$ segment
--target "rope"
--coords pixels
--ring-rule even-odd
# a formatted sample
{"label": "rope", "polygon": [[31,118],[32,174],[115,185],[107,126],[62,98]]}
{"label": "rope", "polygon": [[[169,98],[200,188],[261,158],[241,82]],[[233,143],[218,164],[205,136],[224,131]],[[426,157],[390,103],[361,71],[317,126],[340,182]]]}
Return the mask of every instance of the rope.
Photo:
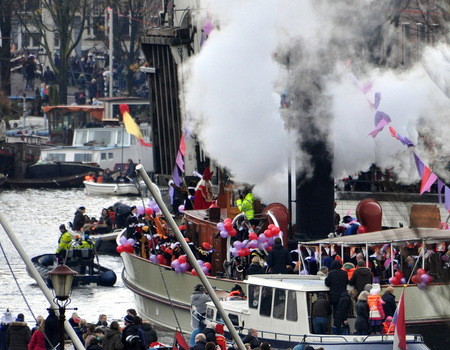
{"label": "rope", "polygon": [[16,283],[20,293],[22,296],[28,308],[31,313],[33,318],[35,321],[36,322],[37,320],[24,294],[16,277],[10,263],[8,259],[5,251],[0,241],[0,247],[4,256],[9,269]]}

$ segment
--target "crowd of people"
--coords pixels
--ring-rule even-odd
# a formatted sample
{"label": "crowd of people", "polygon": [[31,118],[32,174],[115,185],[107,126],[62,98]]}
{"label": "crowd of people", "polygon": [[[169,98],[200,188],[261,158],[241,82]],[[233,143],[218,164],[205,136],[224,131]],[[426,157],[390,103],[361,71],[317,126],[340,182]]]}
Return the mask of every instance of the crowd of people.
{"label": "crowd of people", "polygon": [[[150,322],[139,317],[135,309],[128,309],[124,321],[124,327],[120,326],[118,321],[112,321],[108,326],[107,315],[101,314],[97,322],[89,323],[84,319],[80,318],[75,311],[68,321],[87,350],[144,350],[157,345],[158,337],[157,333]],[[19,313],[15,319],[9,310],[6,311],[1,319],[0,334],[0,342],[1,350],[51,350],[56,348],[60,342],[60,325],[58,317],[53,309],[48,309],[48,317],[38,316],[36,319],[36,326],[31,329],[25,321],[23,313]]]}

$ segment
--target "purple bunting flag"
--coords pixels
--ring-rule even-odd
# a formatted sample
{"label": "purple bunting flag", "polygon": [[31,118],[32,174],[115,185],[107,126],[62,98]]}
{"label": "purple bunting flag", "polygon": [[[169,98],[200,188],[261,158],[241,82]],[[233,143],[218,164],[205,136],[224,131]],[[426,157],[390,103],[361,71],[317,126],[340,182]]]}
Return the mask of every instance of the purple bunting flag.
{"label": "purple bunting flag", "polygon": [[429,192],[431,187],[437,179],[437,176],[433,173],[431,172],[420,194],[422,195],[424,191],[425,192]]}
{"label": "purple bunting flag", "polygon": [[448,213],[450,209],[450,190],[446,185],[445,187],[445,207],[447,211]]}
{"label": "purple bunting flag", "polygon": [[439,203],[442,207],[442,197],[441,195],[442,189],[444,186],[444,182],[443,184],[442,180],[438,179],[438,193]]}
{"label": "purple bunting flag", "polygon": [[415,160],[418,172],[421,178],[423,175],[424,167],[424,163],[420,160],[416,154],[415,152],[414,154]]}
{"label": "purple bunting flag", "polygon": [[184,163],[181,152],[179,150],[177,155],[176,162],[176,163],[180,169],[183,173],[185,172],[184,167]]}
{"label": "purple bunting flag", "polygon": [[385,119],[381,119],[376,128],[369,133],[368,136],[372,136],[374,139],[377,136],[380,131],[382,131],[385,126],[388,125],[388,121]]}
{"label": "purple bunting flag", "polygon": [[375,94],[374,108],[377,110],[381,100],[381,93],[378,92],[376,93]]}
{"label": "purple bunting flag", "polygon": [[204,24],[203,26],[203,30],[206,35],[209,36],[212,30],[213,30],[213,26],[211,22],[208,18],[205,18]]}
{"label": "purple bunting flag", "polygon": [[374,125],[377,126],[380,122],[380,121],[384,119],[385,120],[389,123],[390,121],[391,123],[391,119],[386,113],[379,111],[378,110],[375,114],[374,121]]}

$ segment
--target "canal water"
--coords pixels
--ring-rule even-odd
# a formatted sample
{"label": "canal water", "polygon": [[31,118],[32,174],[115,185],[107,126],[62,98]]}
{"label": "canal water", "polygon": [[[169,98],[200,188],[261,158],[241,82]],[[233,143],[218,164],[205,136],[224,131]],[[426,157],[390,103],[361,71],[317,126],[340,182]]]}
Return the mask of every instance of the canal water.
{"label": "canal water", "polygon": [[[108,196],[94,196],[85,194],[83,189],[51,190],[37,189],[17,190],[10,190],[0,189],[0,210],[14,233],[30,258],[45,253],[52,253],[56,251],[60,234],[58,228],[60,224],[65,224],[69,221],[73,221],[74,213],[78,207],[85,206],[87,216],[99,218],[102,208],[108,207],[118,202],[130,205],[145,205],[149,202],[138,197]],[[35,326],[34,317],[41,315],[46,317],[49,304],[34,280],[28,275],[24,263],[3,229],[0,225],[0,281],[2,287],[0,291],[0,318],[8,308],[15,315],[22,312],[29,326]],[[104,287],[91,285],[73,289],[71,297],[71,302],[67,308],[77,308],[77,312],[80,318],[86,319],[88,323],[96,323],[100,314],[107,315],[108,323],[116,319],[122,325],[126,310],[134,307],[134,296],[124,285],[121,278],[123,266],[120,256],[101,255],[99,259],[100,264],[114,270],[117,276],[117,281],[114,287]],[[158,330],[160,341],[170,345],[173,341],[173,333]],[[66,315],[70,316],[74,310],[67,310]]]}

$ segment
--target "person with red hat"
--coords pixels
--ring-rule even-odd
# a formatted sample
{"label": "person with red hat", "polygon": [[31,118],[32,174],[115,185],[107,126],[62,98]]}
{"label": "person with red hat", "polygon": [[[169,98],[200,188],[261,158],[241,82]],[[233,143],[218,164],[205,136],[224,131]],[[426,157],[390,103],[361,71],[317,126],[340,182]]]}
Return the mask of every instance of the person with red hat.
{"label": "person with red hat", "polygon": [[201,179],[197,185],[195,193],[194,204],[194,210],[209,209],[213,202],[213,191],[212,187],[211,180],[213,173],[208,166],[204,171]]}

